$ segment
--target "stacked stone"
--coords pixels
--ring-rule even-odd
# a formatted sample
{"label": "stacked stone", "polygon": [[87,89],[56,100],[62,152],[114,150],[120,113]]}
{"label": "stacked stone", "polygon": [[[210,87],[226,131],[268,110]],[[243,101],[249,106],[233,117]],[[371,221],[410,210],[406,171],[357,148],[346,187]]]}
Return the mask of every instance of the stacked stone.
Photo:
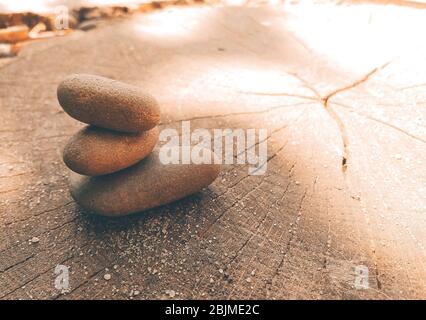
{"label": "stacked stone", "polygon": [[99,214],[111,216],[119,216],[141,211],[174,201],[198,191],[213,182],[221,170],[217,164],[185,165],[164,165],[160,162],[158,150],[153,150],[159,139],[158,125],[160,120],[160,109],[156,100],[136,87],[106,78],[92,75],[76,74],[68,77],[57,87],[58,100],[65,112],[75,119],[88,125],[74,135],[64,148],[63,159],[68,168],[72,170],[70,180],[71,195],[82,207]]}

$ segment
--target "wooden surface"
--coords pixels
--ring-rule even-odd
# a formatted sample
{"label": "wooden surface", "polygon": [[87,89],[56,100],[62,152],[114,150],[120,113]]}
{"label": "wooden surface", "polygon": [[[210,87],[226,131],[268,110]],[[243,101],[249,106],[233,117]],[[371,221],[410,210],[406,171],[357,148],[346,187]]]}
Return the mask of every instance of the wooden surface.
{"label": "wooden surface", "polygon": [[[426,298],[425,205],[426,170],[425,163],[426,50],[420,30],[424,30],[424,11],[413,9],[362,11],[363,6],[345,7],[318,6],[314,11],[276,7],[246,8],[185,8],[160,11],[113,23],[87,33],[80,33],[27,46],[19,57],[0,67],[0,298],[87,299],[169,298],[165,290],[175,290],[177,298],[268,298],[272,299],[371,298]],[[61,150],[67,140],[81,125],[62,112],[56,100],[56,86],[66,75],[77,72],[93,73],[143,86],[158,99],[162,107],[162,127],[179,127],[179,120],[190,119],[192,128],[268,128],[268,173],[262,176],[248,176],[247,166],[227,166],[211,187],[183,201],[122,219],[107,219],[86,214],[69,196],[67,184],[67,170],[61,160]],[[70,292],[64,295],[54,288],[54,268],[60,264],[70,267]],[[358,290],[355,286],[356,266],[367,266],[369,271],[369,289]],[[383,19],[397,14],[401,23],[385,25]],[[111,281],[103,280],[104,273],[112,274]],[[39,243],[30,243],[33,237],[39,238]],[[132,297],[132,289],[141,293]]]}

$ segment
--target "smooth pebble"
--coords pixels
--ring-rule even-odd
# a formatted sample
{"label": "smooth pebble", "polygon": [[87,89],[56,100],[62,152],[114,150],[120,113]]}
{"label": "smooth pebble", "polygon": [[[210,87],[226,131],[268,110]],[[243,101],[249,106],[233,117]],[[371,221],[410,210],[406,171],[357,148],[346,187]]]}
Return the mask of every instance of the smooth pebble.
{"label": "smooth pebble", "polygon": [[159,131],[157,127],[150,130],[139,133],[121,133],[106,129],[90,126],[86,126],[72,137],[65,147],[63,153],[63,159],[66,165],[75,172],[84,175],[94,176],[112,173],[128,167],[148,156],[155,146],[158,140],[159,135]]}
{"label": "smooth pebble", "polygon": [[[220,164],[161,164],[159,157],[159,151],[157,147],[147,158],[128,168],[109,175],[93,177],[83,176],[71,172],[70,181],[70,189],[72,197],[84,208],[99,214],[109,216],[122,216],[170,203],[199,191],[213,182],[220,173]],[[214,153],[208,149],[203,149],[214,157]]]}
{"label": "smooth pebble", "polygon": [[60,83],[57,89],[57,94],[58,100],[64,111],[77,120],[100,127],[123,132],[138,132],[148,130],[156,126],[160,120],[160,109],[155,99],[150,95],[144,92],[138,87],[114,80],[99,76],[84,74],[74,74],[69,76]]}

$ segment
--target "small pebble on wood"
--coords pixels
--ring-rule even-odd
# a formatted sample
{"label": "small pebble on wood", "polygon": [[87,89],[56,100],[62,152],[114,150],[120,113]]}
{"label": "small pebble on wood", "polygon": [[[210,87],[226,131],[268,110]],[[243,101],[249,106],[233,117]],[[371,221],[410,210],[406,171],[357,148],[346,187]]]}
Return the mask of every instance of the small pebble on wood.
{"label": "small pebble on wood", "polygon": [[124,132],[138,132],[151,129],[159,123],[160,119],[160,110],[158,104],[154,98],[137,87],[114,80],[99,76],[83,74],[75,74],[68,77],[59,84],[57,91],[57,96],[60,104],[66,113],[77,120],[89,124],[108,129]]}
{"label": "small pebble on wood", "polygon": [[63,159],[66,165],[73,171],[83,175],[94,176],[112,173],[128,167],[145,158],[153,149],[158,141],[159,131],[157,127],[150,130],[139,133],[122,133],[96,127],[92,126],[87,126],[75,134],[66,145],[63,154]]}
{"label": "small pebble on wood", "polygon": [[[110,216],[120,216],[145,210],[172,202],[197,192],[212,183],[217,177],[220,171],[220,165],[216,164],[169,164],[165,165],[160,162],[158,148],[146,158],[134,165],[124,170],[108,175],[93,177],[71,174],[70,180],[71,196],[83,207],[98,214]],[[207,148],[204,152],[212,152]]]}

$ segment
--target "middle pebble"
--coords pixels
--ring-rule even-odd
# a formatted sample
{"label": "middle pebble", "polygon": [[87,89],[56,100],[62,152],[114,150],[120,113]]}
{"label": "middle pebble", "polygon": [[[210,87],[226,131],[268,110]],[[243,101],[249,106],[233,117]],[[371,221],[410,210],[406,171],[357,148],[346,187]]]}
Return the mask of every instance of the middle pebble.
{"label": "middle pebble", "polygon": [[159,131],[157,126],[150,130],[139,133],[122,133],[92,126],[86,126],[72,137],[65,147],[63,154],[63,160],[68,167],[75,172],[83,175],[94,176],[112,173],[128,167],[136,163],[149,155],[157,143],[159,136]]}

